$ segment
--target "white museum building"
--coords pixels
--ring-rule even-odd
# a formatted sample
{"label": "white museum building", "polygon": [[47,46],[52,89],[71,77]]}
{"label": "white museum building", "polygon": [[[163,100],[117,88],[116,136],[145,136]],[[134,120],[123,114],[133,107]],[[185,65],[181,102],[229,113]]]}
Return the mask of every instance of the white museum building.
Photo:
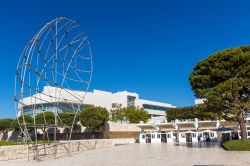
{"label": "white museum building", "polygon": [[[165,111],[169,108],[175,108],[175,106],[167,103],[159,102],[148,100],[140,99],[138,93],[134,93],[126,91],[122,91],[114,93],[105,91],[97,90],[93,90],[93,92],[87,92],[87,93],[80,91],[74,91],[67,89],[63,89],[57,88],[50,86],[45,86],[42,92],[33,95],[25,98],[20,102],[19,107],[20,113],[22,110],[24,114],[29,115],[33,115],[35,110],[35,114],[39,113],[44,110],[49,111],[54,111],[56,106],[59,111],[70,110],[74,111],[78,107],[80,107],[80,110],[87,106],[98,106],[106,108],[108,110],[127,107],[132,106],[145,109],[151,117],[151,120],[155,122],[161,122],[165,121]],[[83,98],[82,102],[79,100]]]}
{"label": "white museum building", "polygon": [[[100,90],[93,90],[93,92],[71,91],[73,90],[56,88],[51,86],[45,86],[42,92],[23,99],[19,105],[20,114],[22,112],[27,115],[34,115],[34,110],[36,114],[42,111],[54,111],[56,106],[59,111],[70,110],[74,111],[78,108],[82,109],[86,106],[98,106],[106,108],[108,110],[132,106],[142,108],[148,112],[151,117],[151,119],[146,123],[135,124],[140,132],[139,141],[141,143],[153,143],[174,142],[174,138],[181,142],[198,142],[198,136],[203,138],[203,140],[209,138],[209,141],[220,141],[220,137],[221,133],[227,133],[240,139],[240,132],[238,123],[230,122],[224,120],[210,121],[211,120],[201,121],[197,119],[193,120],[177,120],[169,122],[166,119],[165,111],[169,108],[176,108],[173,105],[166,103],[159,102],[141,99],[139,98],[139,94],[126,91],[122,91],[114,93]],[[250,138],[250,127],[249,118],[246,118],[247,123],[246,123],[248,138]],[[195,100],[195,104],[202,104],[204,100],[200,99]],[[80,101],[82,97],[84,100]]]}

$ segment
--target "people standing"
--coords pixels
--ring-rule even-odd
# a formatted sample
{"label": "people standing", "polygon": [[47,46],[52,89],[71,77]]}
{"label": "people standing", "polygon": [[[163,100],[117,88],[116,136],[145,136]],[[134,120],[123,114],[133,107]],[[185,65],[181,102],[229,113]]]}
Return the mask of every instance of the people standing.
{"label": "people standing", "polygon": [[210,142],[210,139],[209,134],[206,134],[206,142]]}
{"label": "people standing", "polygon": [[198,146],[201,147],[201,136],[202,138],[201,134],[198,134]]}

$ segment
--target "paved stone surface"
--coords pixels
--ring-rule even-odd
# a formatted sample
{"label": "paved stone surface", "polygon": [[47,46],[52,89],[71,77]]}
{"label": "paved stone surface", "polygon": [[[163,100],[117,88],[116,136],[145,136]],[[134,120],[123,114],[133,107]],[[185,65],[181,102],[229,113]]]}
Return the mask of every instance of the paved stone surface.
{"label": "paved stone surface", "polygon": [[217,146],[213,145],[198,147],[197,145],[189,144],[189,146],[185,145],[174,146],[173,144],[132,144],[130,145],[123,145],[109,148],[97,149],[78,153],[71,156],[70,157],[66,156],[62,158],[54,159],[47,159],[40,162],[23,160],[5,161],[0,162],[0,166],[32,166],[36,165],[41,166],[80,166],[84,165],[91,166],[149,166],[172,165],[237,165],[243,165],[250,166],[250,152],[231,152],[225,151]]}

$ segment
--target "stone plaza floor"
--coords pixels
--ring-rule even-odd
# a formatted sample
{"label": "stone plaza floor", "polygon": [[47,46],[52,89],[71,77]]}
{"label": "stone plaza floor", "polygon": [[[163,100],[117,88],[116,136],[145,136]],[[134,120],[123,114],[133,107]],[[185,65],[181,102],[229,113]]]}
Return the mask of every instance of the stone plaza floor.
{"label": "stone plaza floor", "polygon": [[225,151],[214,144],[208,144],[210,145],[205,144],[198,148],[197,144],[182,144],[178,146],[171,144],[138,144],[122,145],[109,148],[98,149],[87,151],[77,153],[70,156],[66,156],[61,158],[55,159],[50,158],[39,162],[35,161],[20,160],[6,161],[1,161],[0,164],[2,166],[35,166],[33,165],[42,166],[108,166],[153,166],[178,165],[182,166],[187,165],[187,166],[192,165],[241,165],[250,166],[250,152],[233,152]]}

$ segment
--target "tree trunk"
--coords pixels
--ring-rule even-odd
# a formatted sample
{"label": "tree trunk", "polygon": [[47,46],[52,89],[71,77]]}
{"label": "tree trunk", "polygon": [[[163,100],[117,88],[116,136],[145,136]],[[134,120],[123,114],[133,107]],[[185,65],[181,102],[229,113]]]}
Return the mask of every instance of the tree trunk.
{"label": "tree trunk", "polygon": [[69,128],[67,128],[66,133],[66,140],[70,139],[69,138]]}
{"label": "tree trunk", "polygon": [[239,123],[241,132],[241,140],[247,140],[247,136],[246,127],[244,119],[243,113],[242,110],[238,118],[239,119]]}
{"label": "tree trunk", "polygon": [[45,130],[47,129],[43,128],[43,141],[45,141]]}
{"label": "tree trunk", "polygon": [[94,134],[95,130],[93,127],[92,132],[92,139],[96,138],[95,137]]}
{"label": "tree trunk", "polygon": [[8,137],[8,133],[5,129],[3,132],[3,140],[6,141],[7,141]]}

